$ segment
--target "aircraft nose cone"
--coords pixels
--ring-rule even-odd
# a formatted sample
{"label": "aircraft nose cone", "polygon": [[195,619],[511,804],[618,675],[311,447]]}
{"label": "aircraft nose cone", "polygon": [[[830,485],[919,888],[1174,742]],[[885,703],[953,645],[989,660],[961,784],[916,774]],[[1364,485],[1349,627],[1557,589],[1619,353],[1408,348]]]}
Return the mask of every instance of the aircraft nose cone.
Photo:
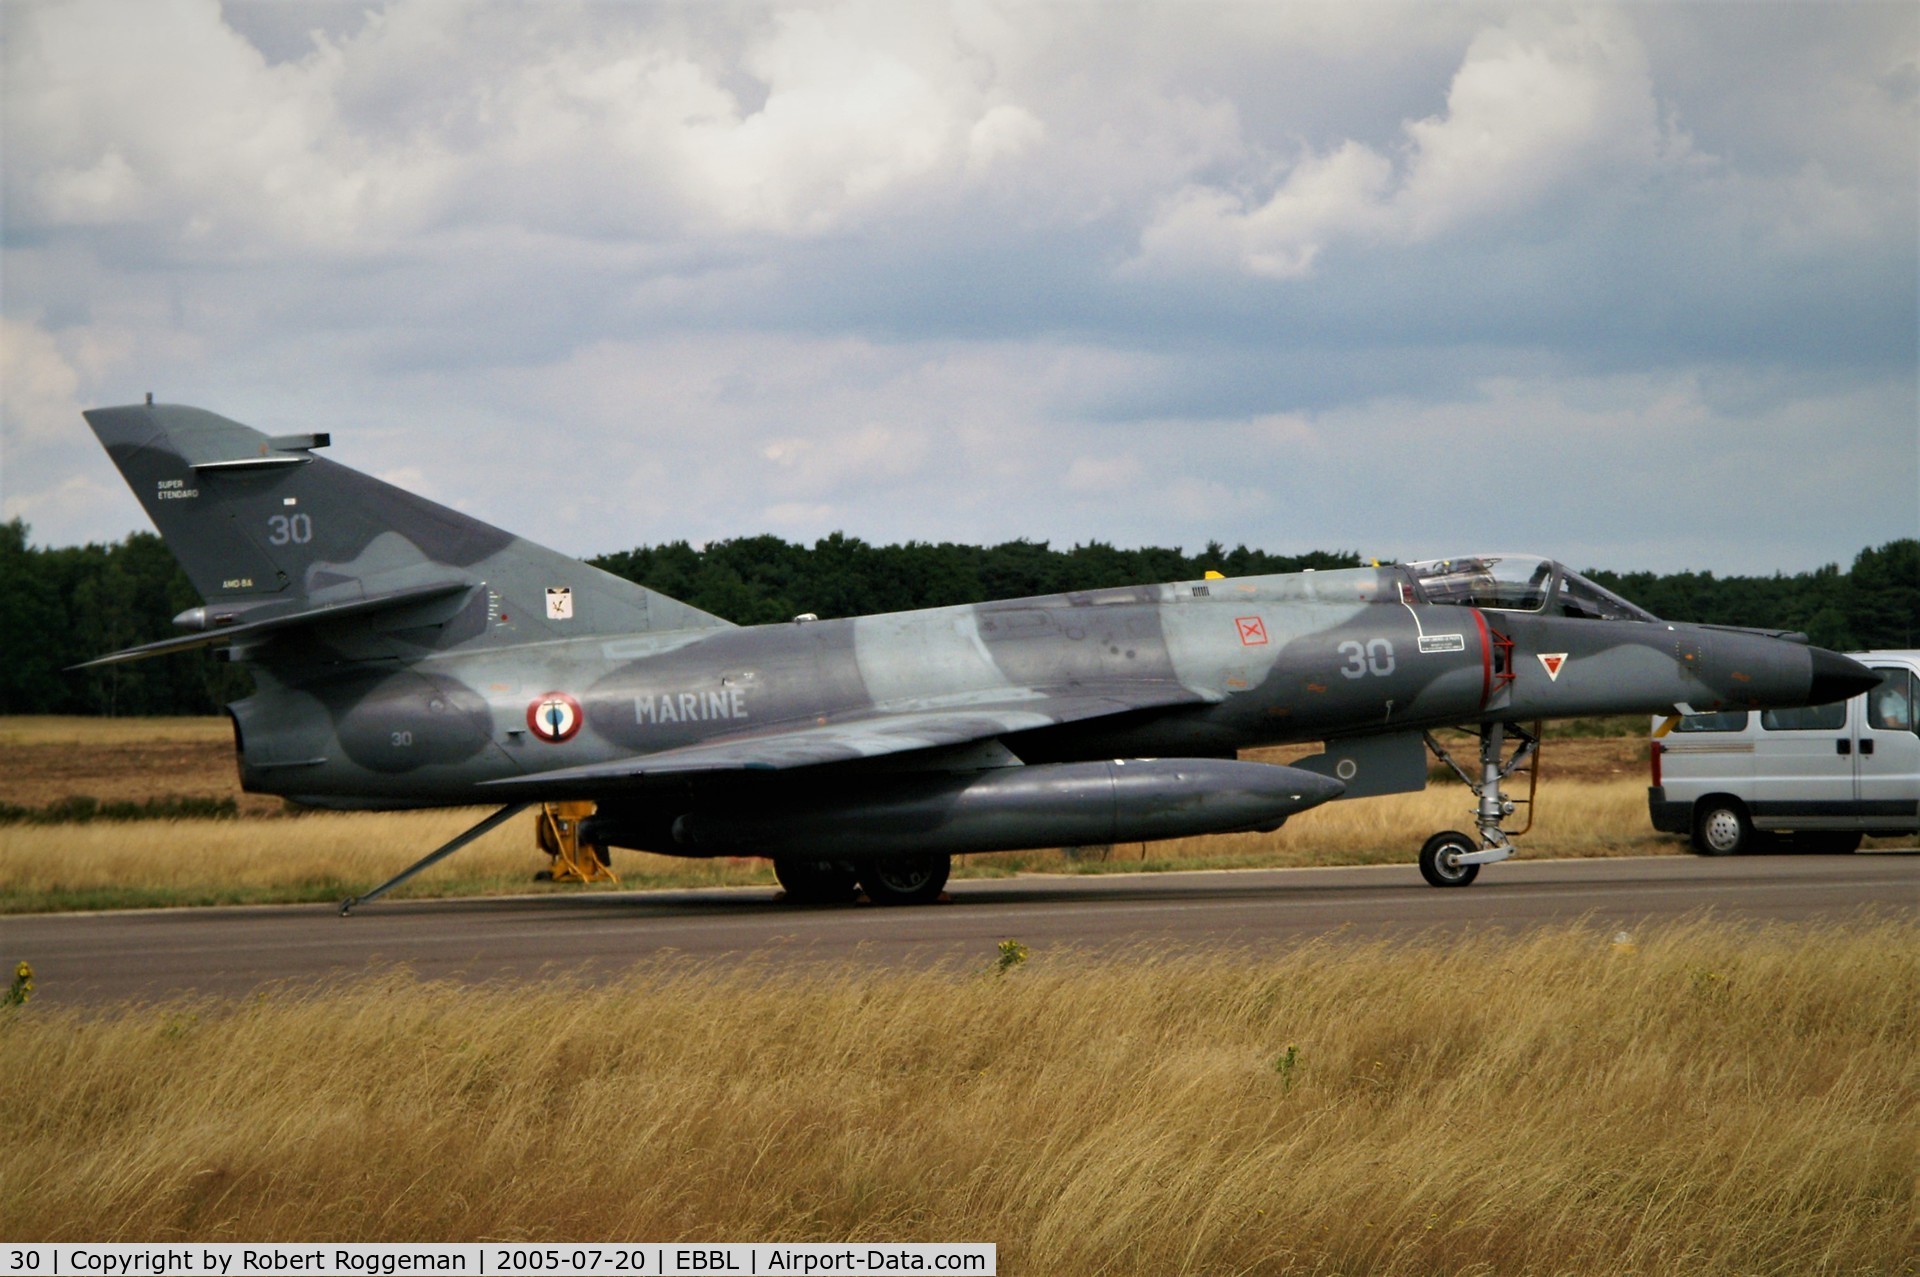
{"label": "aircraft nose cone", "polygon": [[1818,705],[1847,699],[1878,684],[1880,676],[1854,660],[1829,650],[1814,647],[1809,649],[1811,664],[1811,677],[1807,698],[1809,704]]}

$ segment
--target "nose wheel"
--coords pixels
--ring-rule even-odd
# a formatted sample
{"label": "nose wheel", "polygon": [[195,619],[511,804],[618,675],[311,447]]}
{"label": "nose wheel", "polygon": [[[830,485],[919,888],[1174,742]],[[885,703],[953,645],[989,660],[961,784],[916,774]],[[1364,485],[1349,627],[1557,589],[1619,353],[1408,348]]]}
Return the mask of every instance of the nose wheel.
{"label": "nose wheel", "polygon": [[1423,877],[1431,886],[1442,887],[1465,886],[1473,882],[1479,871],[1479,863],[1462,861],[1462,857],[1472,855],[1478,848],[1468,835],[1455,831],[1443,831],[1429,838],[1420,850],[1419,865]]}
{"label": "nose wheel", "polygon": [[[1430,751],[1459,777],[1475,795],[1475,837],[1455,831],[1442,831],[1429,838],[1421,849],[1419,860],[1422,877],[1433,887],[1467,886],[1477,877],[1480,866],[1509,858],[1516,851],[1510,839],[1530,830],[1537,787],[1538,722],[1530,729],[1520,724],[1496,722],[1479,727],[1478,769],[1470,772],[1430,733],[1423,734]],[[1517,802],[1504,793],[1501,782],[1522,769],[1529,773],[1528,797]],[[1503,828],[1504,819],[1513,815],[1521,804],[1527,806],[1527,823],[1511,833]],[[1507,747],[1510,737],[1514,745],[1510,754]]]}

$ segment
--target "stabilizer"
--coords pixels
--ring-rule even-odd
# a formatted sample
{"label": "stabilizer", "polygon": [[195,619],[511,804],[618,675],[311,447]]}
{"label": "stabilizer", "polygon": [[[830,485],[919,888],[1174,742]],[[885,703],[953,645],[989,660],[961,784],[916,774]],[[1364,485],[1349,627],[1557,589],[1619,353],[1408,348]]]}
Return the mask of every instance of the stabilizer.
{"label": "stabilizer", "polygon": [[[173,637],[126,649],[68,667],[79,670],[213,646],[247,647],[262,639],[307,627],[316,627],[385,612],[400,612],[416,605],[467,595],[476,587],[466,582],[457,581],[376,594],[356,601],[319,605],[296,611],[276,613],[262,620],[237,623],[230,613],[212,613],[213,630]],[[208,622],[207,608],[196,608],[175,618],[176,623],[202,629]]]}
{"label": "stabilizer", "polygon": [[247,634],[263,637],[311,623],[387,630],[403,624],[412,645],[434,649],[599,635],[725,627],[730,623],[313,453],[330,442],[328,434],[272,436],[209,412],[186,406],[149,404],[90,410],[83,414],[206,604],[177,618],[184,627],[207,632],[135,650],[142,656]]}

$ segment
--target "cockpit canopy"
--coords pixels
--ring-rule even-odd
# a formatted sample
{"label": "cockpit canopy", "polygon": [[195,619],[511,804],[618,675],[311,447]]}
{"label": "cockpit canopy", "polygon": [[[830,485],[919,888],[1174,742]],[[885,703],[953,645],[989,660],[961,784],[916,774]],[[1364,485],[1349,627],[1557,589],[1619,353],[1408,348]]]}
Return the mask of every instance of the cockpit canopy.
{"label": "cockpit canopy", "polygon": [[1657,619],[1652,614],[1553,560],[1527,555],[1484,555],[1416,562],[1404,565],[1426,603],[1468,606],[1491,610],[1541,612],[1551,615],[1591,619],[1651,622]]}

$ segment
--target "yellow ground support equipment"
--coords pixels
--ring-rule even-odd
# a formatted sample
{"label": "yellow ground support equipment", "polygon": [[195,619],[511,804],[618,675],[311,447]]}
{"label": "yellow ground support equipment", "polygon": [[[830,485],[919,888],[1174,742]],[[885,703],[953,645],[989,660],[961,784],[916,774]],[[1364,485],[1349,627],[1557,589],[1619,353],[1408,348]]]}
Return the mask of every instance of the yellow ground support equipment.
{"label": "yellow ground support equipment", "polygon": [[580,842],[578,836],[581,821],[596,811],[596,803],[590,802],[546,803],[542,805],[537,823],[536,841],[540,849],[552,858],[551,868],[536,877],[557,882],[620,882],[609,866],[607,848]]}

